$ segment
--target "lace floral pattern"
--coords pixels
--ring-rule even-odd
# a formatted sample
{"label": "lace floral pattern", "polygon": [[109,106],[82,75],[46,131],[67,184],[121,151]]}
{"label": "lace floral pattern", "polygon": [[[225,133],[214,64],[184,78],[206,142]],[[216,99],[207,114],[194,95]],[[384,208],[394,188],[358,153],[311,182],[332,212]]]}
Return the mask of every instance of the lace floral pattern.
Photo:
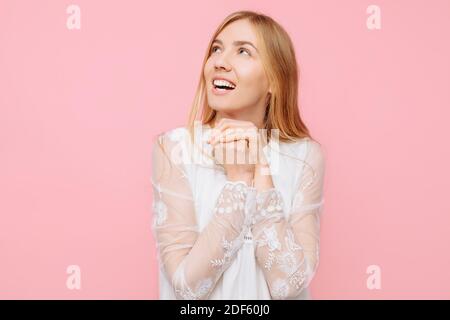
{"label": "lace floral pattern", "polygon": [[184,289],[179,289],[175,288],[175,292],[181,299],[188,300],[198,300],[202,299],[202,297],[206,296],[211,289],[213,285],[213,281],[211,277],[206,279],[201,279],[198,284],[195,289],[196,290],[192,290],[188,287],[182,288]]}
{"label": "lace floral pattern", "polygon": [[279,279],[275,280],[272,286],[272,295],[274,298],[275,299],[284,299],[288,296],[289,290],[289,286],[286,280],[282,279]]}
{"label": "lace floral pattern", "polygon": [[[260,192],[243,181],[226,181],[213,202],[208,202],[209,193],[193,195],[193,185],[204,183],[200,176],[195,176],[196,180],[191,180],[193,171],[182,161],[189,158],[186,153],[190,149],[185,146],[188,134],[185,128],[178,128],[160,136],[154,145],[153,152],[152,182],[154,199],[152,204],[153,216],[152,230],[156,242],[158,259],[161,269],[171,286],[170,293],[180,299],[196,300],[209,298],[222,275],[234,261],[243,244],[247,242],[253,246],[256,260],[261,267],[272,298],[277,299],[288,299],[296,296],[311,282],[319,257],[319,221],[318,214],[322,207],[323,156],[317,144],[308,144],[300,162],[304,163],[302,170],[294,171],[295,181],[291,188],[296,189],[290,199],[291,203],[285,203],[281,193],[276,187]],[[198,215],[195,210],[199,207],[209,208],[207,214]],[[201,231],[198,225],[204,225]],[[285,211],[288,206],[291,212]],[[202,223],[196,220],[200,217]]]}
{"label": "lace floral pattern", "polygon": [[[302,251],[302,246],[295,241],[295,237],[291,228],[283,214],[284,203],[280,192],[277,189],[274,188],[261,192],[257,196],[257,211],[254,218],[255,225],[253,227],[257,244],[257,259],[262,262],[263,267],[268,274],[268,282],[272,297],[275,299],[284,299],[292,295],[298,294],[302,289],[306,279],[305,268],[305,258]],[[284,239],[284,246],[280,240],[280,239]]]}
{"label": "lace floral pattern", "polygon": [[229,241],[223,237],[222,242],[222,247],[224,251],[224,255],[223,258],[217,259],[213,259],[210,261],[213,267],[218,268],[224,268],[228,265],[229,265],[232,259],[236,253],[240,248],[242,244],[242,239],[238,238],[237,238],[231,241]]}
{"label": "lace floral pattern", "polygon": [[247,192],[246,185],[241,182],[236,183],[229,181],[224,185],[224,192],[221,193],[217,201],[217,204],[214,209],[214,212],[220,214],[230,214],[234,210],[243,210],[245,205],[245,200]]}
{"label": "lace floral pattern", "polygon": [[256,210],[253,221],[254,224],[260,221],[275,217],[283,217],[283,211],[284,203],[281,195],[279,191],[272,187],[271,189],[259,192],[256,198]]}
{"label": "lace floral pattern", "polygon": [[242,181],[227,181],[222,191],[217,200],[214,212],[219,215],[228,215],[237,210],[239,210],[243,216],[242,224],[242,228],[238,236],[228,241],[224,236],[222,239],[223,257],[221,258],[210,260],[211,265],[215,268],[225,269],[231,262],[233,258],[241,247],[244,241],[245,235],[249,232],[252,221],[252,214],[254,211],[246,207],[247,194],[252,191],[256,192],[256,190],[248,187],[246,183]]}
{"label": "lace floral pattern", "polygon": [[161,137],[153,150],[153,171],[152,180],[154,200],[152,206],[154,213],[154,219],[153,230],[157,244],[159,258],[165,275],[171,283],[176,296],[181,299],[207,299],[223,273],[233,261],[244,241],[244,235],[249,231],[254,211],[252,207],[256,196],[256,190],[248,187],[244,181],[226,181],[215,202],[211,214],[211,218],[203,230],[199,230],[195,212],[196,208],[186,168],[182,162],[172,161],[170,156],[174,154],[183,159],[184,153],[178,154],[172,150],[185,150],[178,147],[178,143],[182,142],[185,132],[182,128]]}

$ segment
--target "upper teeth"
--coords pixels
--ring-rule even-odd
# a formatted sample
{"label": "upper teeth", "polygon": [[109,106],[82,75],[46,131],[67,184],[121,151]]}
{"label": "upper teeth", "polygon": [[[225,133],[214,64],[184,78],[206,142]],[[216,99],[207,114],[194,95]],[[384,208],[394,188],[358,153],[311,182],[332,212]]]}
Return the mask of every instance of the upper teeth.
{"label": "upper teeth", "polygon": [[225,80],[214,80],[213,83],[216,86],[228,86],[226,87],[236,88],[234,87],[236,86],[231,83]]}

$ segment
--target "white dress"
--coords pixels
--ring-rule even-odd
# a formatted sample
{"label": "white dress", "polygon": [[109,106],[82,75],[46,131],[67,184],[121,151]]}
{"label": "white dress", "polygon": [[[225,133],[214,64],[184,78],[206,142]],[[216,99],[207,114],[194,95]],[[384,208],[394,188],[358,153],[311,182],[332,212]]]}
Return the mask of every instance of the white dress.
{"label": "white dress", "polygon": [[206,141],[211,131],[209,125],[202,125],[203,131],[192,145],[189,132],[185,127],[178,127],[163,133],[154,140],[152,158],[153,214],[152,233],[157,246],[157,259],[159,267],[159,283],[160,299],[311,299],[308,287],[316,271],[319,261],[319,246],[320,216],[323,206],[323,181],[325,165],[323,149],[319,143],[309,138],[299,139],[294,142],[279,142],[276,146],[266,145],[263,150],[270,168],[274,188],[261,192],[241,181],[229,181],[222,167],[202,155],[201,148],[207,153],[213,149]]}

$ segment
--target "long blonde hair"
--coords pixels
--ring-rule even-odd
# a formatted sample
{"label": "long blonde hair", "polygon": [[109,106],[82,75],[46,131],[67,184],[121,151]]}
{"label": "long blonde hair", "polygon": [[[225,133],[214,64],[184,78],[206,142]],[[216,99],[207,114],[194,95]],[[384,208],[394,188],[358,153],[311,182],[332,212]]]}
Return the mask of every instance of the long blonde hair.
{"label": "long blonde hair", "polygon": [[267,15],[252,11],[237,11],[227,16],[218,27],[211,38],[203,61],[201,74],[196,92],[189,115],[187,127],[193,140],[195,122],[200,120],[202,124],[211,124],[215,118],[217,112],[208,105],[206,95],[206,82],[204,77],[203,70],[210,54],[213,41],[224,28],[236,20],[247,19],[254,28],[260,49],[263,67],[268,77],[271,88],[270,98],[267,105],[264,119],[268,137],[270,138],[271,129],[279,129],[278,141],[293,141],[297,138],[313,138],[300,116],[298,105],[298,95],[299,75],[295,53],[291,39],[283,27]]}

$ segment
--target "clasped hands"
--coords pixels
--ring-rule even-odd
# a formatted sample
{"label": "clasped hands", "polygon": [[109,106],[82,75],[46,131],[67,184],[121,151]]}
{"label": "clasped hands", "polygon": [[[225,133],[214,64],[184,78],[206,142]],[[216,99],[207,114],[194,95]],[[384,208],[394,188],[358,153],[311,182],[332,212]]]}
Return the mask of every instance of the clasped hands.
{"label": "clasped hands", "polygon": [[267,143],[267,138],[265,134],[265,130],[258,129],[253,122],[225,118],[221,118],[212,129],[210,138],[207,142],[213,146],[215,159],[224,166],[228,178],[233,181],[241,180],[245,181],[250,185],[255,177],[260,174],[262,170],[267,170],[268,164],[264,154],[262,151]]}

